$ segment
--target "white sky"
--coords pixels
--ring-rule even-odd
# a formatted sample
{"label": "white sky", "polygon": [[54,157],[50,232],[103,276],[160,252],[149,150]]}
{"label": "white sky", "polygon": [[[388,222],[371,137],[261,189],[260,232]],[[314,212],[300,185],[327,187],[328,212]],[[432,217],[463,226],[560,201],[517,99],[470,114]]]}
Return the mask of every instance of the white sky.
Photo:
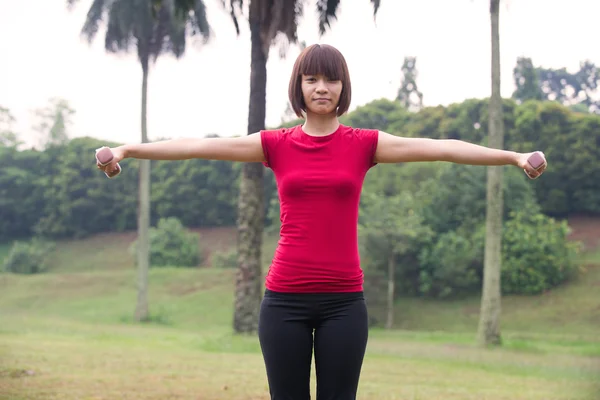
{"label": "white sky", "polygon": [[[116,55],[104,53],[102,29],[91,47],[79,35],[91,0],[81,0],[72,13],[66,9],[66,0],[0,0],[0,105],[9,108],[18,121],[15,127],[24,139],[32,138],[32,110],[45,106],[51,97],[64,97],[76,111],[70,136],[89,136],[121,142],[140,142],[141,69],[135,55]],[[352,108],[382,97],[393,98],[399,85],[400,71],[404,56],[417,55],[418,83],[426,105],[444,104],[488,96],[490,92],[490,53],[489,0],[384,0],[375,23],[370,0],[343,0],[339,17],[331,32],[319,39],[314,14],[314,0],[305,8],[305,18],[299,29],[299,36],[309,44],[317,42],[333,44],[343,52],[348,62],[353,84]],[[163,55],[151,71],[149,80],[148,125],[150,138],[191,136],[198,137],[210,133],[237,135],[246,134],[249,93],[250,59],[250,40],[246,21],[242,25],[243,33],[237,38],[229,16],[220,6],[220,0],[206,0],[211,24],[216,34],[208,46],[189,46],[182,60]],[[524,55],[532,58],[536,65],[577,69],[580,61],[588,59],[600,65],[596,41],[600,2],[589,0],[504,0],[501,6],[502,95],[510,96],[513,90],[512,73],[517,57]],[[272,51],[268,65],[267,110],[267,125],[277,125],[286,107],[289,73],[299,49],[292,47],[286,60],[279,59],[276,49]]]}

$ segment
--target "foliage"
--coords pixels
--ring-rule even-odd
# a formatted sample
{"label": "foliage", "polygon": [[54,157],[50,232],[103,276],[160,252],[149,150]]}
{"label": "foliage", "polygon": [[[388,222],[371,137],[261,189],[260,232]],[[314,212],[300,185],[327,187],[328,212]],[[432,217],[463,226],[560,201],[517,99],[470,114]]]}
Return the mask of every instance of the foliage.
{"label": "foliage", "polygon": [[438,236],[431,245],[423,248],[420,254],[420,280],[419,291],[422,295],[442,298],[471,293],[481,287],[483,251],[484,247],[484,230],[480,229],[473,234],[463,229],[444,232]]}
{"label": "foliage", "polygon": [[[437,164],[435,169],[427,169],[424,164],[411,164],[400,166],[394,166],[376,182],[369,182],[369,188],[373,190],[393,177],[401,184],[390,187],[388,196],[376,196],[370,192],[364,193],[361,205],[361,245],[366,278],[373,281],[382,280],[376,277],[384,273],[388,265],[389,255],[395,246],[401,246],[401,251],[395,252],[393,260],[396,266],[396,286],[400,295],[418,295],[443,298],[467,295],[479,290],[482,283],[486,191],[485,168],[454,164]],[[504,175],[504,219],[510,228],[504,235],[509,235],[503,251],[506,257],[519,259],[518,248],[510,241],[510,237],[521,237],[527,243],[544,239],[535,237],[535,232],[525,235],[535,218],[548,218],[541,214],[530,180],[519,169],[509,168]],[[552,278],[553,273],[542,261],[544,256],[540,255],[531,260],[528,267],[537,271],[551,284],[546,289],[556,286],[565,280]],[[569,253],[565,250],[567,256],[555,256],[555,261],[572,273],[573,267]],[[557,252],[570,246],[565,235],[552,238]],[[420,218],[419,226],[414,224],[405,208],[409,204]],[[519,281],[509,293],[527,294],[532,292],[526,287],[521,287]],[[420,234],[409,237],[404,236],[414,225],[422,229]],[[522,217],[518,220],[511,220],[517,215]],[[571,276],[566,271],[564,277]]]}
{"label": "foliage", "polygon": [[[15,239],[39,234],[52,239],[82,237],[103,232],[132,230],[136,228],[137,160],[123,161],[124,172],[117,178],[110,180],[96,169],[93,160],[94,149],[105,143],[89,138],[76,138],[42,151],[0,145],[0,240]],[[419,237],[404,254],[395,256],[397,284],[399,294],[457,295],[471,287],[469,271],[475,268],[473,263],[452,267],[464,272],[465,280],[442,283],[438,277],[453,276],[446,271],[451,265],[441,259],[441,245],[435,246],[439,240],[451,247],[461,248],[481,226],[485,216],[485,168],[444,163],[410,163],[397,165],[383,164],[372,169],[365,178],[364,194],[377,193],[387,199],[409,191],[424,224],[434,233],[432,237]],[[600,214],[600,181],[589,178],[599,173],[600,117],[589,113],[575,113],[565,106],[551,102],[526,101],[519,105],[508,99],[504,104],[507,148],[518,151],[543,150],[551,165],[541,179],[530,181],[518,168],[506,167],[504,184],[505,222],[509,223],[511,212],[541,213],[558,218],[576,213]],[[152,199],[152,225],[162,218],[176,217],[186,227],[234,226],[237,218],[237,202],[241,163],[195,159],[185,161],[153,162]],[[353,126],[372,127],[407,136],[459,139],[483,144],[487,135],[487,101],[474,99],[444,107],[430,107],[411,114],[396,102],[382,99],[360,107],[342,118]],[[268,169],[264,177],[267,232],[277,233],[279,211],[274,176]],[[385,262],[370,256],[365,253],[365,275],[385,270]],[[363,214],[366,200],[360,205]]]}
{"label": "foliage", "polygon": [[594,63],[588,60],[580,62],[579,70],[573,73],[564,68],[557,69],[534,66],[531,58],[525,57],[519,57],[513,72],[516,89],[512,96],[518,101],[537,100],[544,100],[555,101],[566,106],[572,107],[580,112],[589,112],[600,114],[600,103],[597,99],[597,90],[600,83],[600,72]]}
{"label": "foliage", "polygon": [[[150,265],[153,267],[167,267],[171,266],[182,267],[194,267],[198,266],[202,257],[199,241],[200,238],[198,233],[190,232],[184,227],[178,219],[171,217],[158,220],[158,226],[150,228]],[[137,247],[137,240],[131,246],[131,253],[136,255]]]}
{"label": "foliage", "polygon": [[402,68],[402,76],[401,85],[396,96],[396,100],[406,109],[410,111],[419,111],[423,106],[423,93],[419,91],[417,84],[417,76],[418,74],[416,64],[418,58],[408,56],[404,58],[404,62]]}
{"label": "foliage", "polygon": [[223,251],[215,251],[212,255],[211,263],[212,267],[219,268],[237,268],[238,262],[238,254],[236,249],[231,249]]}
{"label": "foliage", "polygon": [[429,242],[432,235],[431,229],[424,224],[419,204],[411,193],[407,190],[392,196],[388,196],[375,192],[367,192],[362,195],[359,219],[359,241],[361,249],[361,257],[365,267],[365,275],[376,277],[383,274],[389,277],[389,269],[391,263],[399,292],[410,291],[409,287],[415,282],[415,264],[409,260],[416,258],[416,253],[424,244]]}
{"label": "foliage", "polygon": [[[439,176],[425,182],[420,189],[424,207],[423,214],[426,222],[436,232],[444,233],[455,230],[461,227],[474,227],[485,221],[486,207],[486,171],[485,167],[454,164],[439,165]],[[504,200],[504,217],[506,218],[511,211],[519,209],[525,209],[534,212],[540,210],[533,191],[528,179],[522,171],[514,168],[506,169],[503,186]]]}
{"label": "foliage", "polygon": [[15,118],[12,114],[8,108],[2,107],[0,104],[0,147],[17,147],[21,143],[19,139],[18,134],[14,131],[13,126]]}
{"label": "foliage", "polygon": [[66,143],[69,137],[69,127],[71,123],[71,117],[75,114],[75,110],[70,106],[67,100],[59,98],[52,98],[47,106],[35,111],[35,115],[37,119],[37,125],[34,127],[40,136],[41,147],[46,148]]}
{"label": "foliage", "polygon": [[566,241],[569,229],[565,221],[560,222],[541,214],[533,214],[525,212],[512,212],[510,220],[505,224],[503,242],[503,263],[501,280],[504,294],[538,294],[555,287],[571,278],[578,268],[576,260],[579,248],[578,243]]}
{"label": "foliage", "polygon": [[[79,238],[102,232],[134,230],[136,225],[138,179],[136,171],[139,161],[130,159],[122,162],[123,172],[117,179],[108,179],[95,167],[93,150],[106,143],[92,138],[76,138],[63,145],[55,146],[44,151],[26,150],[20,151],[13,147],[0,147],[0,240],[12,239],[37,234],[53,238]],[[185,161],[153,162],[151,219],[154,225],[160,218],[177,217],[187,227],[231,226],[235,224],[240,165],[236,163],[195,159]],[[275,187],[270,174],[265,179],[266,196],[270,199],[274,193]]]}
{"label": "foliage", "polygon": [[13,273],[24,274],[34,274],[46,272],[48,268],[48,261],[50,253],[54,250],[55,244],[40,238],[35,238],[29,241],[15,241],[7,257],[5,258],[3,267],[4,271]]}
{"label": "foliage", "polygon": [[398,102],[385,99],[378,99],[366,105],[358,107],[352,112],[341,117],[340,122],[344,124],[358,128],[373,129],[377,129],[387,131],[391,133],[403,131],[403,126],[411,119],[411,114]]}

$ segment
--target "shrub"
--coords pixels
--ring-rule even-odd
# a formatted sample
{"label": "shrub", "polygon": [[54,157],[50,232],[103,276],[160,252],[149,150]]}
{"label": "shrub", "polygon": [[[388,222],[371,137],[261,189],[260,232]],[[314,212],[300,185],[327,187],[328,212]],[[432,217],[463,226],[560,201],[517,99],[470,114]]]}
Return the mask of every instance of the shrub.
{"label": "shrub", "polygon": [[8,272],[23,274],[35,274],[45,272],[48,268],[48,262],[49,254],[53,251],[55,247],[54,243],[46,241],[42,239],[35,238],[27,242],[16,241],[13,245],[9,253],[4,262],[3,269]]}
{"label": "shrub", "polygon": [[213,267],[218,268],[236,268],[238,264],[238,259],[237,261],[238,254],[236,248],[225,251],[217,251],[213,253],[211,262]]}
{"label": "shrub", "polygon": [[[171,218],[163,218],[159,220],[156,228],[150,228],[150,265],[153,267],[174,266],[181,267],[193,267],[198,266],[202,257],[199,241],[199,234],[187,230],[177,218],[169,217]],[[137,251],[138,240],[131,245],[131,251],[135,255]]]}
{"label": "shrub", "polygon": [[468,293],[480,287],[484,240],[481,230],[472,234],[458,230],[444,233],[438,236],[431,247],[424,247],[420,255],[421,269],[419,291],[424,295],[442,298]]}
{"label": "shrub", "polygon": [[580,247],[579,243],[567,241],[569,229],[565,221],[557,221],[540,213],[532,214],[521,212],[512,212],[510,220],[505,223],[503,237],[503,263],[501,275],[503,294],[538,294],[555,287],[569,279],[577,271],[578,267],[576,260],[578,251]]}

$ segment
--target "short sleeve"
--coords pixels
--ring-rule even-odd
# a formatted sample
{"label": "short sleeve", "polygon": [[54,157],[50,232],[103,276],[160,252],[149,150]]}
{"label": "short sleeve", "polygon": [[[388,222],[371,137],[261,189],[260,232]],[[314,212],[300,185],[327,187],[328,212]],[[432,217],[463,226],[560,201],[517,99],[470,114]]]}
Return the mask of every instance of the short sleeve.
{"label": "short sleeve", "polygon": [[263,163],[264,166],[273,169],[275,162],[274,158],[275,150],[281,138],[282,130],[261,130],[260,133],[261,139],[261,143],[264,155],[265,160]]}
{"label": "short sleeve", "polygon": [[375,158],[378,142],[379,134],[379,130],[371,129],[360,129],[359,135],[361,140],[361,143],[364,149],[364,153],[367,158],[368,168],[372,168],[376,165]]}

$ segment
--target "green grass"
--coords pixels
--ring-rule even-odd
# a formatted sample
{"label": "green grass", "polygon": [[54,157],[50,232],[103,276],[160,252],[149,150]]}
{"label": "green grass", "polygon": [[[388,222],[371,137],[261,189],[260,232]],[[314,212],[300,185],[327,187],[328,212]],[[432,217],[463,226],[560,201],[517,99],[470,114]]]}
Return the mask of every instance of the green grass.
{"label": "green grass", "polygon": [[2,264],[6,257],[7,257],[12,246],[12,243],[1,243],[0,246],[0,265]]}
{"label": "green grass", "polygon": [[[50,273],[37,276],[0,275],[0,400],[149,399],[255,400],[268,398],[267,384],[257,337],[233,335],[230,330],[233,305],[234,272],[230,270],[165,268],[152,270],[150,276],[151,321],[139,324],[132,321],[136,296],[135,271],[122,253],[128,244],[117,237],[104,236],[83,241],[61,243]],[[504,346],[494,349],[480,349],[474,345],[479,298],[443,302],[400,299],[396,309],[397,330],[372,329],[361,380],[359,398],[363,400],[598,400],[600,391],[600,321],[598,310],[600,267],[600,253],[586,255],[587,272],[575,281],[541,296],[529,297],[510,296],[503,299],[502,329]]]}
{"label": "green grass", "polygon": [[584,254],[582,258],[583,262],[586,263],[594,265],[600,265],[600,247],[594,251],[591,251]]}

